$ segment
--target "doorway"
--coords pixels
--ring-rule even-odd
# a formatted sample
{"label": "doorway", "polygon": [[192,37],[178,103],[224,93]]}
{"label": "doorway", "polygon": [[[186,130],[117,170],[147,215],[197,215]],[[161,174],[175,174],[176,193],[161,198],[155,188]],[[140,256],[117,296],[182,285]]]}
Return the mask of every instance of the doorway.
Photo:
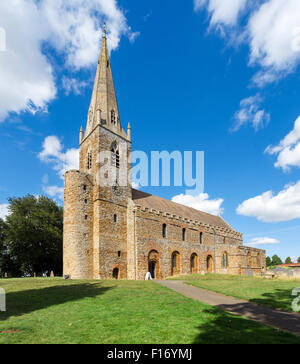
{"label": "doorway", "polygon": [[213,259],[211,255],[207,256],[207,272],[208,272],[212,273],[213,271]]}
{"label": "doorway", "polygon": [[113,279],[119,279],[119,269],[118,268],[114,268],[113,271]]}
{"label": "doorway", "polygon": [[149,271],[151,275],[152,279],[156,279],[156,263],[155,261],[151,261],[150,263],[149,261]]}

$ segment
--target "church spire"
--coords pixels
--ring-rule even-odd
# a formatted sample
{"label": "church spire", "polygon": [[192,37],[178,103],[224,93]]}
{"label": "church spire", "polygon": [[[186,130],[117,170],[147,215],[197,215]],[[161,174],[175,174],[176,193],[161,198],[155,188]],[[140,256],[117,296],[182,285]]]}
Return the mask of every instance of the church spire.
{"label": "church spire", "polygon": [[125,131],[122,128],[120,122],[118,106],[115,91],[107,43],[107,34],[106,25],[104,22],[102,39],[102,43],[93,90],[91,102],[88,115],[87,128],[86,127],[85,137],[87,137],[94,129],[99,124],[108,129],[126,138],[127,138]]}

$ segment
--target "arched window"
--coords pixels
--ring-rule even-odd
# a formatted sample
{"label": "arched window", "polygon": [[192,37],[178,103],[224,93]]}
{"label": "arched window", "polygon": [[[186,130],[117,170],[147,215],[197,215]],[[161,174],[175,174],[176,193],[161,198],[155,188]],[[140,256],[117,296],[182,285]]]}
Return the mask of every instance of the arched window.
{"label": "arched window", "polygon": [[228,267],[228,253],[226,252],[223,253],[222,264],[223,268],[227,269]]}
{"label": "arched window", "polygon": [[171,271],[172,275],[179,274],[180,274],[180,253],[177,251],[176,251],[172,253],[171,262]]}
{"label": "arched window", "polygon": [[87,168],[90,169],[92,168],[92,154],[89,150],[87,157]]}
{"label": "arched window", "polygon": [[166,234],[167,226],[168,225],[164,224],[162,226],[162,237],[165,238],[166,238]]}
{"label": "arched window", "polygon": [[186,239],[186,230],[184,227],[182,230],[182,241],[185,241]]}
{"label": "arched window", "polygon": [[116,114],[114,110],[111,110],[111,122],[112,124],[116,124]]}
{"label": "arched window", "polygon": [[203,244],[203,234],[204,233],[200,232],[200,244]]}
{"label": "arched window", "polygon": [[116,166],[114,167],[118,168],[120,167],[120,156],[117,144],[115,143],[114,143],[111,148],[111,158],[112,166]]}

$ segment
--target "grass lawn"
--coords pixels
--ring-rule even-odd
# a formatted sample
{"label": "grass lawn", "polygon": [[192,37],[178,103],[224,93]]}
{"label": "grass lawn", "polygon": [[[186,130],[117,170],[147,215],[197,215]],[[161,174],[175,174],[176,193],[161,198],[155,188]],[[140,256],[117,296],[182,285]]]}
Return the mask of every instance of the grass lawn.
{"label": "grass lawn", "polygon": [[175,279],[181,279],[186,281],[186,283],[198,287],[241,299],[283,310],[292,312],[292,301],[296,298],[291,295],[293,289],[300,286],[300,280],[269,280],[261,278],[242,276],[233,276],[209,274],[205,276],[198,275],[193,275],[183,276]]}
{"label": "grass lawn", "polygon": [[43,278],[45,279],[24,279],[0,280],[0,286],[7,291],[7,312],[0,312],[0,343],[73,343],[142,344],[146,343],[157,344],[225,343],[300,343],[300,338],[240,317],[234,316],[220,310],[185,297],[153,282],[113,281],[64,281],[60,279]]}

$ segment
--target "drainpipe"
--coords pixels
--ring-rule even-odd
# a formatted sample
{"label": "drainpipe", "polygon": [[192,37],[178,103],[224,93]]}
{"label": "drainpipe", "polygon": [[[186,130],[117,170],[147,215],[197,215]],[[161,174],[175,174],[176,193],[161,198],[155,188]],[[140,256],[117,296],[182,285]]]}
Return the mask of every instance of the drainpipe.
{"label": "drainpipe", "polygon": [[216,234],[214,227],[213,229],[214,237],[213,244],[214,244],[213,248],[214,252],[214,273],[216,273],[216,251],[215,242],[216,244],[215,240]]}
{"label": "drainpipe", "polygon": [[136,272],[137,274],[136,269],[136,212],[137,211],[133,210],[134,218],[134,280],[136,280]]}

